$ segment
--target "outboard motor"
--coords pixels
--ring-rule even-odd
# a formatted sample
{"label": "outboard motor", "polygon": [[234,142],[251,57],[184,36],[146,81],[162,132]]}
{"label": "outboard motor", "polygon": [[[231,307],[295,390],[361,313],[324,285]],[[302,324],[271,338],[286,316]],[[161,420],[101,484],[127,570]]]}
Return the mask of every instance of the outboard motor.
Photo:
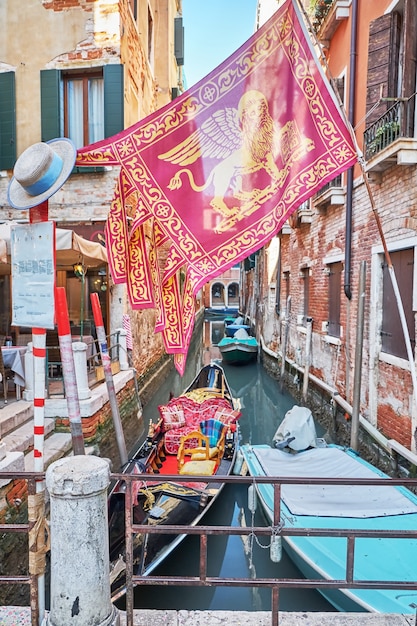
{"label": "outboard motor", "polygon": [[286,414],[283,420],[277,430],[273,438],[273,447],[280,449],[288,448],[296,452],[308,449],[310,447],[316,447],[317,443],[317,434],[312,413],[308,408],[295,405]]}

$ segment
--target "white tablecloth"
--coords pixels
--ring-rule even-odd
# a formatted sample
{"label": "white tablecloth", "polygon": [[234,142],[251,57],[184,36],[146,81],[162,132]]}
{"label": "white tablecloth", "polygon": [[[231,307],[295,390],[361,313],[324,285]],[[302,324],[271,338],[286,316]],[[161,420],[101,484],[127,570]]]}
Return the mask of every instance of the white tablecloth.
{"label": "white tablecloth", "polygon": [[7,346],[5,347],[1,347],[3,359],[4,363],[6,367],[11,368],[14,373],[14,380],[15,384],[24,387],[25,385],[24,356],[27,349],[26,346]]}

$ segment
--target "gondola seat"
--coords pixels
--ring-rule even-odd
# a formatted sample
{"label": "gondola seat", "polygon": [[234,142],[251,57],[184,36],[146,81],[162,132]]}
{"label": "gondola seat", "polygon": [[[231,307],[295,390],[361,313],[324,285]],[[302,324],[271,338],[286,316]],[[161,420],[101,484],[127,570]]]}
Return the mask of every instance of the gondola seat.
{"label": "gondola seat", "polygon": [[[220,463],[224,448],[224,441],[222,446],[210,446],[210,438],[202,433],[200,430],[195,430],[182,437],[177,456],[177,461],[178,473],[189,473],[184,467],[190,463],[203,463],[209,461],[213,461],[215,466]],[[206,467],[211,467],[210,473],[213,473],[214,469],[212,464],[208,463]],[[196,439],[197,446],[194,445]],[[194,466],[190,466],[189,471]]]}
{"label": "gondola seat", "polygon": [[216,461],[210,460],[199,460],[197,461],[190,461],[184,464],[179,471],[180,476],[181,475],[208,476],[213,475],[215,471],[217,465]]}

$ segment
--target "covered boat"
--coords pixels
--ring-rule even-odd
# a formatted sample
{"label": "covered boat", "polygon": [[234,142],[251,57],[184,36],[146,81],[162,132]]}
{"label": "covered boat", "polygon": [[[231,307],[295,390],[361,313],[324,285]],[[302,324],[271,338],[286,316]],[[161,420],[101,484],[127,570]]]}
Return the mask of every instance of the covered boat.
{"label": "covered boat", "polygon": [[224,361],[231,364],[245,364],[256,359],[258,354],[258,350],[259,346],[256,338],[250,336],[245,329],[241,328],[236,331],[233,337],[225,337],[218,343],[218,347]]}
{"label": "covered boat", "polygon": [[[235,460],[238,434],[237,421],[241,414],[236,406],[222,368],[217,363],[211,363],[202,368],[192,383],[179,397],[171,399],[168,404],[159,406],[158,421],[150,423],[147,438],[122,473],[146,475],[135,483],[133,514],[134,523],[146,525],[196,525],[211,507],[222,489],[224,482],[210,483],[192,480],[186,483],[166,480],[163,476],[180,474],[200,477],[210,475],[226,476],[230,474]],[[109,494],[109,538],[111,571],[110,575],[112,600],[116,600],[126,592],[125,546],[125,501],[126,483],[120,479]],[[187,535],[137,533],[133,539],[134,575],[149,575],[178,545]]]}
{"label": "covered boat", "polygon": [[[314,424],[310,411],[303,407],[293,407],[276,433],[273,445],[243,445],[241,451],[250,476],[292,477],[305,478],[305,484],[285,484],[281,486],[281,523],[286,527],[320,529],[363,529],[387,531],[409,531],[407,538],[383,537],[360,537],[355,539],[353,581],[365,581],[404,582],[407,586],[405,590],[372,588],[368,589],[317,589],[340,611],[358,611],[413,614],[417,603],[417,579],[416,574],[417,552],[417,497],[409,490],[401,486],[345,485],[308,484],[309,478],[389,478],[385,474],[358,456],[353,450],[335,445],[327,445],[325,441],[317,438],[310,426]],[[283,545],[290,557],[307,578],[334,580],[345,580],[348,549],[347,536],[283,536]],[[258,484],[256,491],[268,523],[273,522],[273,486],[269,484]]]}

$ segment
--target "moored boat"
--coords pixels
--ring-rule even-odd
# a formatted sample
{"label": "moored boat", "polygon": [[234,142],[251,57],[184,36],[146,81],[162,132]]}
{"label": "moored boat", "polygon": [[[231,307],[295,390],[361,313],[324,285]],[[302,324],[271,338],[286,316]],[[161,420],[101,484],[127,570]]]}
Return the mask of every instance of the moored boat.
{"label": "moored boat", "polygon": [[[159,406],[159,420],[150,423],[147,438],[123,470],[123,473],[149,475],[136,482],[133,509],[133,519],[136,524],[149,525],[197,525],[212,505],[223,488],[223,482],[210,483],[192,480],[186,483],[173,480],[167,481],[163,476],[186,475],[201,477],[211,475],[226,476],[231,473],[235,459],[238,437],[237,421],[240,416],[222,368],[217,363],[211,363],[202,368],[190,386],[179,396],[170,400],[167,405]],[[114,602],[126,592],[125,548],[125,482],[121,479],[113,488],[109,496],[109,531],[111,595]],[[180,543],[187,535],[137,533],[133,538],[134,574],[145,576],[150,574]]]}
{"label": "moored boat", "polygon": [[234,337],[225,337],[218,343],[218,347],[224,361],[231,364],[245,364],[254,360],[257,358],[259,346],[256,338],[250,336],[245,329],[241,328],[235,332]]}
{"label": "moored boat", "polygon": [[[284,419],[274,438],[274,445],[242,445],[241,450],[248,472],[252,476],[290,477],[305,478],[304,484],[282,484],[281,489],[281,523],[288,528],[335,529],[362,529],[388,531],[410,531],[415,533],[417,528],[417,497],[405,487],[385,485],[313,485],[308,483],[309,478],[334,478],[367,479],[389,478],[385,474],[358,456],[353,450],[330,444],[316,437],[311,413],[305,407],[293,407]],[[416,566],[417,558],[417,539],[413,537],[402,538],[388,537],[360,537],[355,540],[353,580],[371,582],[371,589],[318,589],[322,595],[340,611],[356,611],[412,614],[417,600]],[[345,579],[348,548],[346,536],[283,536],[283,546],[293,561],[307,578],[331,580]],[[273,523],[274,492],[271,484],[257,484],[256,493],[268,523]],[[378,589],[371,581],[401,581],[407,584],[406,590]]]}

